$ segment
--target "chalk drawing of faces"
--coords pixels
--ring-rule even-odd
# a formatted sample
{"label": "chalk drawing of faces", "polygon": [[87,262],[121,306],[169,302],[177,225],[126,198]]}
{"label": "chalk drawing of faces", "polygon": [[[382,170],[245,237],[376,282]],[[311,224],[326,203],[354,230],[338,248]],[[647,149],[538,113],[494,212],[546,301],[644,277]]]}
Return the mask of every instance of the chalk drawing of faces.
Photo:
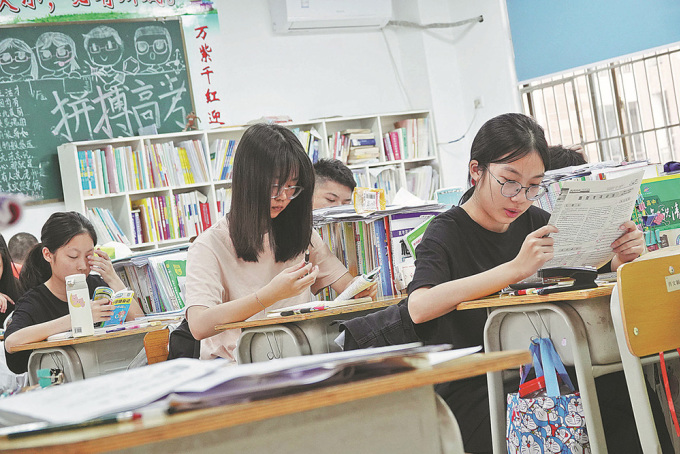
{"label": "chalk drawing of faces", "polygon": [[161,66],[168,62],[170,58],[172,49],[172,41],[169,32],[164,28],[160,26],[145,26],[137,29],[134,38],[136,52],[138,61],[147,67],[142,70],[146,73],[155,73],[161,71]]}
{"label": "chalk drawing of faces", "polygon": [[46,72],[40,78],[49,78],[60,77],[70,75],[75,75],[80,68],[76,60],[77,56],[75,43],[71,37],[65,34],[58,32],[46,32],[39,36],[36,42],[36,51],[40,65]]}
{"label": "chalk drawing of faces", "polygon": [[30,47],[24,41],[14,38],[8,38],[0,41],[0,82],[24,80],[33,80],[37,79],[38,73],[38,66],[35,55]]}
{"label": "chalk drawing of faces", "polygon": [[84,45],[91,63],[90,66],[91,72],[95,77],[95,81],[104,85],[105,90],[109,90],[115,85],[119,85],[123,83],[125,79],[125,73],[113,67],[121,61],[124,49],[123,43],[117,31],[110,27],[106,26],[100,26],[93,29],[88,33],[84,35]]}

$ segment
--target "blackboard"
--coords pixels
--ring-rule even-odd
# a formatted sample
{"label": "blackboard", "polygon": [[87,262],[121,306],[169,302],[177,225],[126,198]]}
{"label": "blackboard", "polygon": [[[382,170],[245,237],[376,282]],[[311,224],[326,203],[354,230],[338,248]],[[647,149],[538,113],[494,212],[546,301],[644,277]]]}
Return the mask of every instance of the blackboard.
{"label": "blackboard", "polygon": [[69,142],[139,135],[139,128],[155,126],[158,133],[181,131],[193,106],[180,19],[169,19],[164,21],[149,21],[86,22],[10,27],[0,29],[0,192],[23,193],[40,200],[63,200],[56,146]]}

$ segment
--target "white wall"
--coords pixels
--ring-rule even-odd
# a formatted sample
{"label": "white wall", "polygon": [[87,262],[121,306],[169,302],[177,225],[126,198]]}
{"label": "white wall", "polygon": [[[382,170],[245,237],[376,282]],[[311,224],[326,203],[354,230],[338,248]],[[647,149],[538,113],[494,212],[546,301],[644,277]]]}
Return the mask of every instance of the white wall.
{"label": "white wall", "polygon": [[[501,113],[520,110],[512,59],[512,51],[504,0],[393,0],[394,18],[424,23],[457,21],[480,15],[484,15],[484,22],[451,29],[424,31],[391,26],[383,31],[274,35],[267,0],[215,0],[220,22],[220,46],[213,46],[214,63],[221,62],[219,91],[225,108],[222,114],[229,124],[241,124],[264,115],[289,115],[295,121],[338,115],[342,116],[419,109],[432,109],[439,143],[462,137],[469,125],[471,129],[459,143],[440,145],[444,186],[464,186],[471,140],[483,121]],[[29,207],[19,225],[2,231],[7,238],[17,231],[28,231],[39,237],[41,226],[51,213],[64,208],[63,204],[44,204]],[[484,107],[474,112],[474,98],[481,98]],[[388,44],[396,65],[392,64]]]}

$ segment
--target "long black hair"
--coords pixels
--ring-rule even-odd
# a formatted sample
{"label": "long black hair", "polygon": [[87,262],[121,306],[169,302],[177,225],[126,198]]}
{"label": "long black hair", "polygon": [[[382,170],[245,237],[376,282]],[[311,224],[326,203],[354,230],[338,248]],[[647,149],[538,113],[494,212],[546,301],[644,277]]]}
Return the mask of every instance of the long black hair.
{"label": "long black hair", "polygon": [[44,258],[42,252],[43,247],[47,247],[50,252],[54,253],[76,236],[82,233],[87,233],[92,238],[93,244],[97,244],[97,237],[93,225],[86,217],[79,213],[71,211],[72,212],[58,212],[51,215],[42,227],[41,234],[41,242],[37,243],[29,252],[20,274],[20,283],[24,289],[29,290],[47,281],[52,275],[51,266]]}
{"label": "long black hair", "polygon": [[[248,262],[256,262],[260,253],[264,251],[264,235],[269,234],[270,245],[274,251],[276,262],[285,262],[304,252],[309,246],[312,230],[312,201],[314,189],[314,171],[310,160],[294,133],[280,125],[256,124],[247,129],[240,141],[235,154],[233,171],[231,208],[228,215],[230,236],[238,257]],[[303,187],[302,192],[275,218],[271,219],[271,186],[276,182],[283,185],[292,177],[298,177],[297,185]]]}
{"label": "long black hair", "polygon": [[[8,247],[3,236],[0,233],[0,258],[2,262],[3,269],[0,278],[0,291],[11,298],[16,303],[23,293],[23,290],[18,280],[13,274],[12,259],[10,255]],[[9,303],[5,312],[0,314],[0,325],[1,327],[7,317],[13,310],[14,306]]]}
{"label": "long black hair", "polygon": [[[550,156],[548,152],[548,146],[543,129],[533,118],[517,113],[506,113],[493,118],[484,123],[474,138],[471,148],[470,161],[477,160],[479,168],[483,171],[487,169],[489,164],[514,162],[535,151],[539,154],[547,170],[550,164]],[[469,188],[461,198],[459,205],[470,199],[474,192],[476,182],[473,181],[468,166],[468,182]]]}

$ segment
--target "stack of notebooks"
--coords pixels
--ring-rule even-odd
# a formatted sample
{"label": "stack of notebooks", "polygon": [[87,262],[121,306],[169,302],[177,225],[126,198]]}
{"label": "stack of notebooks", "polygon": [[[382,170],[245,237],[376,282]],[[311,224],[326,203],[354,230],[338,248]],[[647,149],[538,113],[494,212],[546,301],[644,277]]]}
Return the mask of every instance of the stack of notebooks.
{"label": "stack of notebooks", "polygon": [[[367,274],[376,267],[380,268],[378,281],[378,297],[396,296],[407,285],[402,270],[413,263],[412,256],[403,242],[407,234],[426,220],[444,210],[445,206],[438,204],[427,204],[422,206],[410,207],[388,206],[386,210],[375,212],[369,215],[357,215],[352,208],[344,206],[315,210],[314,214],[317,231],[336,257],[345,265],[352,275]],[[338,296],[328,287],[319,296],[324,300],[333,300]],[[406,281],[412,275],[409,271]]]}
{"label": "stack of notebooks", "polygon": [[109,145],[102,149],[78,150],[78,159],[82,191],[85,196],[90,196],[164,187],[178,186],[208,181],[208,169],[201,140],[187,140],[175,144],[171,142],[161,143],[146,142],[143,150],[135,150],[128,146],[114,147]]}
{"label": "stack of notebooks", "polygon": [[187,254],[186,249],[182,250],[175,248],[169,250],[138,254],[115,262],[114,267],[117,273],[126,286],[134,291],[134,295],[145,314],[149,314],[180,310],[185,307],[186,258]]}

